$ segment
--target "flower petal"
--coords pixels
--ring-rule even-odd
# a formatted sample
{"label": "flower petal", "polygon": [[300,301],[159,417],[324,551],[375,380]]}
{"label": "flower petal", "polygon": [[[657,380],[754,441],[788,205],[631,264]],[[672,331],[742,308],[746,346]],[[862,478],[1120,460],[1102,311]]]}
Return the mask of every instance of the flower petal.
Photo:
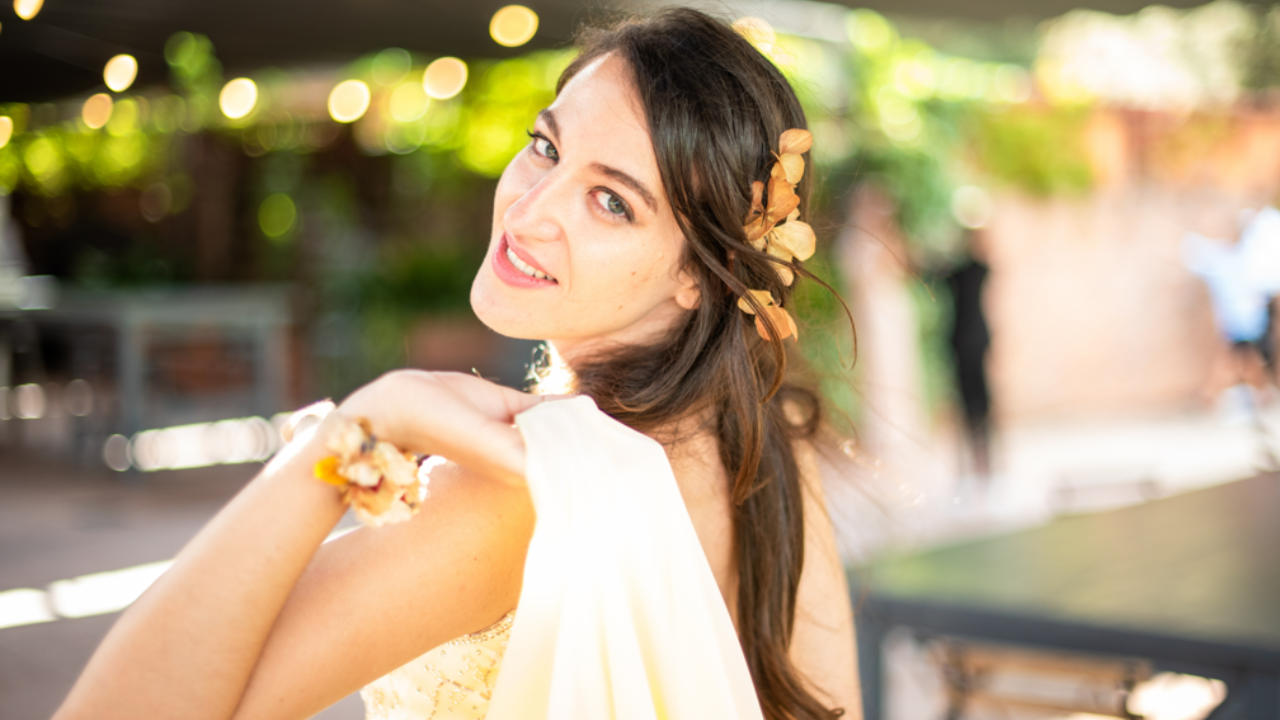
{"label": "flower petal", "polygon": [[766,224],[766,218],[762,215],[753,222],[743,227],[747,238],[748,244],[757,249],[763,251],[764,247],[764,237],[772,227],[772,223]]}
{"label": "flower petal", "polygon": [[776,241],[776,231],[783,226],[778,226],[773,233],[769,234],[768,255],[779,259],[781,263],[772,263],[775,271],[784,285],[790,286],[794,280],[794,272],[788,265],[784,264],[792,261],[793,255],[787,247]]}
{"label": "flower petal", "polygon": [[354,484],[365,487],[373,487],[377,486],[382,477],[382,473],[373,463],[366,460],[360,460],[355,462],[347,463],[340,468],[339,473],[345,476]]}
{"label": "flower petal", "polygon": [[[773,305],[774,301],[770,291],[764,290],[747,290],[760,304],[766,308]],[[738,300],[738,307],[748,314],[755,314],[755,311],[749,303],[746,297],[740,297]]]}
{"label": "flower petal", "polygon": [[801,154],[809,151],[812,145],[812,134],[808,131],[803,129],[795,128],[786,131],[780,136],[779,154]]}
{"label": "flower petal", "polygon": [[778,163],[782,166],[787,182],[794,186],[800,181],[803,175],[805,163],[803,158],[800,154],[787,153],[778,156]]}
{"label": "flower petal", "polygon": [[365,438],[365,433],[360,424],[355,421],[339,416],[338,425],[332,431],[326,442],[326,447],[345,461],[350,460],[361,453]]}
{"label": "flower petal", "polygon": [[372,462],[381,472],[384,476],[399,486],[406,486],[416,481],[417,465],[393,445],[384,441],[379,441],[376,445],[372,454]]}
{"label": "flower petal", "polygon": [[798,328],[792,316],[784,310],[783,311],[784,315],[789,327],[791,337],[798,342]]}
{"label": "flower petal", "polygon": [[[795,324],[786,310],[779,307],[769,307],[764,310],[780,335],[780,339],[784,339],[790,336],[798,337],[798,332]],[[770,340],[767,328],[762,317],[757,316],[755,324],[758,332],[763,339]]]}
{"label": "flower petal", "polygon": [[800,220],[789,220],[785,223],[775,226],[769,237],[772,253],[772,245],[776,244],[784,247],[794,256],[802,261],[808,259],[813,255],[816,245],[816,239],[815,234],[810,225]]}
{"label": "flower petal", "polygon": [[338,473],[338,469],[341,461],[337,456],[327,456],[317,462],[313,470],[315,477],[329,484],[339,487],[346,487],[349,482],[347,478]]}
{"label": "flower petal", "polygon": [[800,199],[794,192],[792,185],[787,180],[785,171],[780,164],[775,164],[768,185],[768,206],[764,215],[771,226],[786,217],[798,207]]}

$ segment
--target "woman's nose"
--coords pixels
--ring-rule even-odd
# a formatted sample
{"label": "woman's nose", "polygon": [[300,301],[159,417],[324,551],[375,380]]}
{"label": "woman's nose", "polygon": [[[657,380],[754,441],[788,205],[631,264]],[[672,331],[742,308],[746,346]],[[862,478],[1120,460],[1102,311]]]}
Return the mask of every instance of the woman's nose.
{"label": "woman's nose", "polygon": [[559,239],[563,236],[562,215],[567,205],[563,196],[566,188],[564,183],[558,181],[557,173],[553,171],[540,175],[504,213],[503,221],[506,229],[522,239],[529,240],[552,241]]}

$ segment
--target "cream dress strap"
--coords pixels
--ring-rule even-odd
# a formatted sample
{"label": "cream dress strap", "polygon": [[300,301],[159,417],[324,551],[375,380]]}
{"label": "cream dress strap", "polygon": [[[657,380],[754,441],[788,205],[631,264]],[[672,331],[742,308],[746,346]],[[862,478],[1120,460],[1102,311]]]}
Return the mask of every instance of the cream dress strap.
{"label": "cream dress strap", "polygon": [[480,720],[486,716],[515,616],[514,609],[491,626],[440,645],[411,662],[366,686],[360,691],[366,707],[366,720]]}

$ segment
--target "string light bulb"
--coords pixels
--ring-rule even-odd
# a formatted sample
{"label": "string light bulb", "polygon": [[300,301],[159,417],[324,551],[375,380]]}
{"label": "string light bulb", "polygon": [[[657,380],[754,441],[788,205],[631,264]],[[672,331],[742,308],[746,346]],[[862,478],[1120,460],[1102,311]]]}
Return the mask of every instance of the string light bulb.
{"label": "string light bulb", "polygon": [[506,47],[515,47],[523,45],[533,38],[537,30],[539,20],[537,14],[529,8],[521,5],[509,5],[498,10],[491,19],[490,28],[491,37],[499,44]]}
{"label": "string light bulb", "polygon": [[104,81],[108,88],[117,93],[127,90],[135,80],[138,68],[138,63],[134,57],[127,54],[120,54],[110,59],[104,69]]}
{"label": "string light bulb", "polygon": [[7,116],[0,116],[0,148],[5,147],[9,142],[12,136],[13,130],[13,122],[11,118]]}
{"label": "string light bulb", "polygon": [[229,118],[234,120],[243,118],[253,110],[258,98],[258,88],[252,80],[247,78],[237,78],[226,83],[219,95],[219,106],[223,113]]}
{"label": "string light bulb", "polygon": [[40,11],[43,5],[43,0],[14,0],[14,8],[15,12],[21,19],[29,21],[33,19]]}
{"label": "string light bulb", "polygon": [[92,96],[86,100],[82,108],[82,119],[87,127],[93,129],[102,128],[109,120],[113,111],[114,103],[110,95],[103,92]]}
{"label": "string light bulb", "polygon": [[328,110],[331,117],[338,122],[345,123],[354,122],[364,115],[370,105],[371,93],[367,85],[360,80],[352,79],[339,83],[331,92],[328,99]]}
{"label": "string light bulb", "polygon": [[448,99],[458,94],[466,84],[468,73],[467,65],[460,59],[453,57],[441,57],[429,64],[424,73],[423,84],[424,90],[429,97],[440,100]]}

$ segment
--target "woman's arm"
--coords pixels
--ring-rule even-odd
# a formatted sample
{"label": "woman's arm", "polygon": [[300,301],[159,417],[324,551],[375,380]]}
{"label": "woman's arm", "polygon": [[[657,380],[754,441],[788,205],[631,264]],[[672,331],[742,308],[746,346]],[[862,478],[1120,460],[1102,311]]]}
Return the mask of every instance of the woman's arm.
{"label": "woman's arm", "polygon": [[792,660],[821,697],[827,698],[833,707],[843,707],[847,720],[856,720],[862,718],[862,704],[856,656],[856,644],[852,608],[845,574],[835,540],[834,530],[828,513],[815,449],[807,443],[798,443],[796,447],[804,491],[805,557],[798,593],[796,617],[791,646]]}
{"label": "woman's arm", "polygon": [[523,444],[510,422],[515,414],[540,400],[472,378],[407,372],[392,374],[355,393],[337,412],[371,418],[375,433],[408,450],[440,454],[466,462],[479,473],[451,469],[434,478],[423,512],[405,524],[357,532],[321,548],[321,543],[344,511],[337,490],[311,478],[311,466],[325,454],[326,423],[271,462],[178,556],[173,566],[124,614],[104,640],[55,718],[155,718],[306,717],[437,643],[486,625],[514,606],[533,515],[526,491],[518,481],[523,472]]}

